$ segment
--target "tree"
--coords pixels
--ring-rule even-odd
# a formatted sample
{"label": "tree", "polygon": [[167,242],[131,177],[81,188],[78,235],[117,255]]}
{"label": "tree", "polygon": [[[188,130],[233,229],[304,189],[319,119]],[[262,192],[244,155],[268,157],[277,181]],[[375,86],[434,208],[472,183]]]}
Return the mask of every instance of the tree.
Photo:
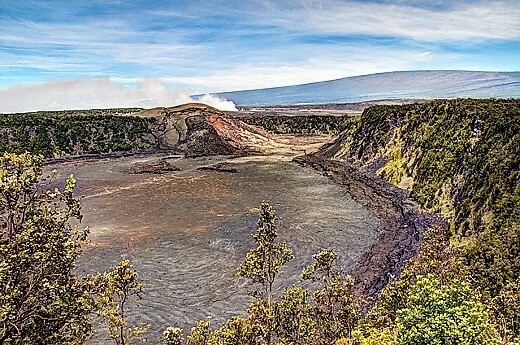
{"label": "tree", "polygon": [[399,344],[397,340],[397,331],[393,328],[386,328],[382,330],[373,330],[370,334],[366,335],[360,330],[354,330],[352,333],[350,338],[342,338],[337,341],[335,345],[395,345]]}
{"label": "tree", "polygon": [[315,282],[320,282],[325,285],[329,284],[332,279],[339,276],[339,274],[333,270],[334,263],[337,258],[337,252],[333,249],[324,249],[318,253],[314,254],[313,257],[315,260],[312,264],[304,268],[301,275],[301,280],[309,280]]}
{"label": "tree", "polygon": [[267,201],[261,203],[260,215],[257,230],[252,236],[256,242],[256,247],[248,252],[244,261],[238,268],[238,276],[249,278],[255,283],[262,284],[262,290],[258,291],[261,299],[270,304],[273,296],[272,290],[275,277],[283,265],[293,258],[293,251],[289,248],[285,242],[275,242],[278,235],[276,231],[276,224],[277,218],[274,211]]}
{"label": "tree", "polygon": [[396,322],[400,344],[406,345],[467,344],[488,344],[489,337],[487,333],[489,329],[488,317],[482,305],[475,299],[474,294],[468,284],[456,280],[449,286],[441,285],[438,279],[431,275],[418,277],[417,282],[412,288],[405,308],[398,311]]}
{"label": "tree", "polygon": [[293,344],[295,345],[312,343],[315,332],[315,323],[312,317],[312,308],[308,301],[309,291],[299,287],[293,287],[286,290],[275,305],[275,331],[282,344]]}
{"label": "tree", "polygon": [[117,345],[127,345],[132,338],[142,336],[150,326],[146,324],[142,325],[134,325],[130,324],[126,315],[126,306],[132,299],[141,298],[143,285],[138,282],[137,271],[134,270],[129,260],[124,260],[114,268],[112,272],[102,274],[99,284],[105,284],[100,289],[102,293],[101,304],[99,314],[106,319],[111,339],[113,339]]}
{"label": "tree", "polygon": [[333,269],[333,264],[337,258],[337,254],[334,249],[326,249],[312,256],[316,260],[302,271],[301,279],[319,283],[319,288],[314,292],[313,297],[312,305],[315,324],[317,342],[321,344],[331,344],[343,337],[349,336],[357,324],[361,317],[362,299],[354,294],[352,290],[355,281],[349,276],[344,277],[337,271]]}
{"label": "tree", "polygon": [[163,345],[182,345],[183,343],[183,332],[181,328],[175,327],[170,327],[172,326],[168,327],[167,327],[162,336],[161,341]]}
{"label": "tree", "polygon": [[269,345],[271,342],[271,336],[273,329],[273,284],[276,276],[283,265],[293,258],[293,251],[289,248],[285,242],[277,242],[276,222],[277,218],[274,211],[267,201],[261,202],[260,215],[256,232],[252,235],[256,244],[256,248],[251,249],[247,254],[245,259],[238,269],[238,276],[249,278],[253,282],[261,285],[254,295],[259,299],[254,302],[250,308],[250,314],[256,322],[256,326],[262,328],[262,336]]}
{"label": "tree", "polygon": [[75,181],[72,175],[67,179],[63,190],[56,189],[46,190],[43,177],[43,157],[26,154],[14,154],[4,153],[0,158],[0,344],[59,344],[82,343],[91,333],[90,313],[93,307],[88,281],[74,274],[75,263],[80,253],[80,247],[87,235],[87,229],[74,227],[68,222],[73,219],[81,220],[79,201],[73,197]]}
{"label": "tree", "polygon": [[254,337],[252,344],[271,344],[273,333],[275,329],[275,318],[273,304],[269,304],[261,299],[257,299],[252,302],[247,311],[247,317],[246,322],[249,326]]}
{"label": "tree", "polygon": [[187,338],[189,345],[207,345],[212,335],[211,325],[211,319],[207,319],[209,320],[197,322],[196,326],[192,328],[191,333]]}
{"label": "tree", "polygon": [[501,291],[499,295],[492,299],[491,309],[492,313],[492,318],[503,338],[504,342],[513,339],[516,341],[520,341],[520,277],[515,281],[510,283],[503,289]]}
{"label": "tree", "polygon": [[214,332],[208,344],[211,345],[249,345],[256,344],[255,339],[250,323],[239,317],[235,317],[226,321],[226,323],[221,327]]}

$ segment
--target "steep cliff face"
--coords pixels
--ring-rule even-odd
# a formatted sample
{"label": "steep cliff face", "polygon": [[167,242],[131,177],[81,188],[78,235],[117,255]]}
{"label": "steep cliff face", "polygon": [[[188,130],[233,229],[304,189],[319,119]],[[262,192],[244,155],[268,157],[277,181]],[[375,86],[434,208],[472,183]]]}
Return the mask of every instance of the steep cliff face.
{"label": "steep cliff face", "polygon": [[440,100],[422,104],[395,106],[377,106],[365,110],[358,123],[344,131],[335,142],[322,148],[321,155],[337,160],[348,161],[375,173],[396,185],[410,191],[410,197],[424,208],[438,213],[449,223],[452,241],[464,245],[463,256],[470,268],[471,279],[491,295],[496,295],[506,284],[517,278],[520,267],[520,100]]}

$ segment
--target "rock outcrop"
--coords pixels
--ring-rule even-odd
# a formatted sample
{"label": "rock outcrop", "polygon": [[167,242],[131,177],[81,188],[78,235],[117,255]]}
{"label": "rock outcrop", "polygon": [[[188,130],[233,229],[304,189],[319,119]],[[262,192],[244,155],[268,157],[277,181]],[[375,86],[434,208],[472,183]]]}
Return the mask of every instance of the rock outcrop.
{"label": "rock outcrop", "polygon": [[246,124],[213,107],[197,103],[190,103],[179,106],[167,108],[156,108],[139,112],[133,115],[144,117],[152,117],[156,119],[156,127],[153,134],[157,144],[157,148],[177,151],[189,157],[209,155],[229,155],[247,152],[252,142],[264,141],[269,142],[268,135],[255,127]]}

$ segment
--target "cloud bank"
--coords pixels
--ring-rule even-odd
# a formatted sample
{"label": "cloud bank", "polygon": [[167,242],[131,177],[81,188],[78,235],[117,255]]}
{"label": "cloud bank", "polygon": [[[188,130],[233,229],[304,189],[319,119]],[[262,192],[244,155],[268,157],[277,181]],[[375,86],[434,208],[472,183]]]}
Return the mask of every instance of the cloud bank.
{"label": "cloud bank", "polygon": [[232,111],[236,110],[234,103],[213,95],[204,95],[196,99],[192,98],[186,90],[170,90],[161,79],[143,79],[134,87],[123,86],[113,82],[110,78],[99,78],[95,79],[61,80],[54,80],[44,83],[28,86],[14,87],[0,90],[0,113],[8,113],[50,110],[85,109],[110,108],[123,108],[138,107],[142,108],[167,107],[196,101],[212,106],[218,109]]}

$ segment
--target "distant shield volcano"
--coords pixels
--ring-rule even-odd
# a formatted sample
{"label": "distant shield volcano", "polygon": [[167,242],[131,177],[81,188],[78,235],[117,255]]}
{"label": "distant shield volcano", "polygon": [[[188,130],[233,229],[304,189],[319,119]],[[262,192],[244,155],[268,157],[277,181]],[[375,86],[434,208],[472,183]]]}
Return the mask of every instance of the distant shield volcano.
{"label": "distant shield volcano", "polygon": [[335,103],[358,102],[372,100],[395,99],[423,99],[446,98],[515,98],[520,97],[520,72],[484,72],[462,71],[407,71],[372,74],[306,84],[253,90],[220,93],[217,95],[233,102],[237,105],[264,105],[287,104],[324,103]]}

